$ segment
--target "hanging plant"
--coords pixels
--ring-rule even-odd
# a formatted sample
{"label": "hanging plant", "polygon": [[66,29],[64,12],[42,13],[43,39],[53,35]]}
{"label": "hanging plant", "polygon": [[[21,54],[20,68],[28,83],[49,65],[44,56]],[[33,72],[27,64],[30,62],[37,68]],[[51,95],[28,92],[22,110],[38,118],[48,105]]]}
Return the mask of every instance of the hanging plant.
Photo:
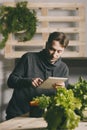
{"label": "hanging plant", "polygon": [[19,41],[27,41],[31,39],[34,35],[36,31],[37,21],[36,14],[35,10],[31,10],[28,8],[27,7],[27,2],[25,1],[23,2],[18,2],[16,5],[16,7],[11,7],[1,6],[0,9],[0,32],[2,36],[2,41],[0,43],[0,48],[3,48],[5,46],[5,42],[6,42],[8,38],[8,34],[11,33],[15,34],[13,35],[17,35],[20,33],[18,32],[23,32],[22,38],[20,35],[19,39],[18,37]]}

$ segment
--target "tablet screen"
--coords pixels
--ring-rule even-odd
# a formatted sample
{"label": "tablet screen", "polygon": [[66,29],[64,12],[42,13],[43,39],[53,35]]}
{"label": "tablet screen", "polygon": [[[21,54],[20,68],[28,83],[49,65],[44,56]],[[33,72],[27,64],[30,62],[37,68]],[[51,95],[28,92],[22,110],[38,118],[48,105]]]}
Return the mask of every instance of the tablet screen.
{"label": "tablet screen", "polygon": [[61,82],[65,82],[68,78],[58,77],[47,77],[49,78],[45,80],[40,86],[40,88],[47,88],[45,89],[49,88],[52,88],[53,84]]}

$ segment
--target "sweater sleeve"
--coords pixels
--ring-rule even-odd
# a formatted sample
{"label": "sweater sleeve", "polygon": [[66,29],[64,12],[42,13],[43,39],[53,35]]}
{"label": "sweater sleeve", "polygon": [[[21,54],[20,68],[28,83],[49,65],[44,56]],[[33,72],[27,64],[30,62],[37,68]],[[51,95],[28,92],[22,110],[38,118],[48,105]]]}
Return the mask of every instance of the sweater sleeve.
{"label": "sweater sleeve", "polygon": [[65,87],[67,88],[69,80],[69,68],[68,68],[66,64],[66,67],[64,71],[63,72],[63,77],[67,77],[68,79],[68,80],[65,81]]}
{"label": "sweater sleeve", "polygon": [[56,89],[53,88],[49,89],[44,89],[37,87],[35,93],[36,96],[41,96],[43,94],[47,96],[51,96],[56,94]]}
{"label": "sweater sleeve", "polygon": [[24,87],[29,87],[31,84],[31,79],[30,79],[26,77],[24,77],[25,69],[26,60],[27,60],[25,55],[23,55],[21,59],[19,61],[15,67],[13,71],[10,75],[7,81],[7,83],[8,87],[13,88],[18,88],[21,87],[19,88]]}

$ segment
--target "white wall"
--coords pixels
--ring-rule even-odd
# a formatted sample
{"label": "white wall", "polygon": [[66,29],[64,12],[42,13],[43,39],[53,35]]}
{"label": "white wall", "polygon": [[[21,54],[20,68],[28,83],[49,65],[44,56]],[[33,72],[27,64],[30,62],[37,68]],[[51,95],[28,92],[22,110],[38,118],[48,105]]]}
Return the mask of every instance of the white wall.
{"label": "white wall", "polygon": [[[4,49],[2,50],[0,50],[0,121],[4,121],[5,119],[5,113],[6,107],[8,103],[9,99],[10,100],[12,93],[12,89],[9,89],[7,86],[7,79],[12,70],[13,70],[14,66],[14,59],[5,59],[4,56]],[[28,0],[26,1],[33,2],[58,2],[63,3],[61,2],[66,3],[64,2],[68,3],[69,1],[69,3],[78,2],[85,3],[86,6],[87,4],[87,0],[53,0],[55,1],[51,0]],[[73,73],[71,78],[70,80],[71,82],[75,82],[76,81],[78,76],[78,72],[77,72],[75,76],[75,73]],[[0,3],[5,2],[16,1],[14,2],[22,1],[24,0],[0,0]],[[85,69],[86,69],[85,67],[84,70],[79,71],[81,69],[83,68],[78,68],[80,69],[78,70],[77,70],[80,74],[80,72],[84,74],[83,75],[87,78],[87,75],[86,74],[84,75],[85,71],[86,73]],[[87,8],[85,13],[86,15],[86,35],[87,33]],[[85,51],[86,53],[87,51],[87,46]],[[87,42],[87,36],[86,38],[86,44]],[[75,72],[76,70],[76,69],[75,67]],[[86,54],[87,56],[87,53]]]}

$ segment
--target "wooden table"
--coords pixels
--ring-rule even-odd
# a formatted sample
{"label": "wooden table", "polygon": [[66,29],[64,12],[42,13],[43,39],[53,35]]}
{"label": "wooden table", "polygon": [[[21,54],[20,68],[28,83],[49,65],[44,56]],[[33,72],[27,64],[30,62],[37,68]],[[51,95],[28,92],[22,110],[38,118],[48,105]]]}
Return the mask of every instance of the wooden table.
{"label": "wooden table", "polygon": [[[41,129],[45,130],[43,129],[46,128],[47,124],[43,118],[32,118],[25,116],[21,116],[23,117],[17,117],[7,121],[2,122],[1,124],[0,122],[0,130],[43,130]],[[79,125],[75,130],[87,130],[87,122],[80,122]]]}

